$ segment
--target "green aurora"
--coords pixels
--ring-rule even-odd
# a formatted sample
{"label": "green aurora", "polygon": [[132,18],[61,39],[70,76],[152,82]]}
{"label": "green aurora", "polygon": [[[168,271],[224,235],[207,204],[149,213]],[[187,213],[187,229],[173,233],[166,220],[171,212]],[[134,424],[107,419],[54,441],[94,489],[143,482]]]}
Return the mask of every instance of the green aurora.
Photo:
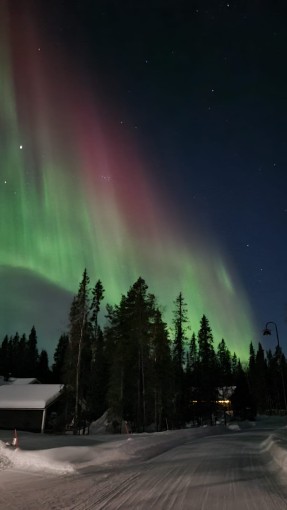
{"label": "green aurora", "polygon": [[[163,308],[164,319],[171,326],[173,303],[179,292],[183,293],[190,315],[190,335],[198,330],[200,318],[206,313],[213,331],[215,347],[223,337],[231,351],[235,351],[242,360],[246,360],[250,341],[254,340],[256,328],[248,300],[231,262],[222,252],[214,236],[191,220],[188,232],[181,226],[180,215],[173,210],[171,197],[163,196],[160,184],[153,175],[147,156],[141,154],[139,141],[125,135],[119,135],[112,126],[113,113],[103,106],[103,98],[96,101],[88,88],[78,81],[66,65],[48,52],[40,51],[35,39],[23,29],[15,42],[12,29],[6,34],[1,26],[0,54],[2,74],[0,84],[1,126],[0,150],[1,164],[0,202],[1,213],[0,234],[0,265],[15,271],[23,270],[64,292],[75,293],[85,266],[93,283],[100,277],[106,290],[106,301],[115,304],[139,276],[143,277]],[[9,317],[11,334],[21,305],[37,328],[45,329],[43,313],[40,326],[28,304],[33,298],[27,294],[25,303],[20,301],[15,291],[6,281],[4,292],[15,305]],[[2,25],[9,26],[7,18],[1,12]],[[59,338],[50,338],[52,348]],[[47,298],[43,292],[43,308]]]}

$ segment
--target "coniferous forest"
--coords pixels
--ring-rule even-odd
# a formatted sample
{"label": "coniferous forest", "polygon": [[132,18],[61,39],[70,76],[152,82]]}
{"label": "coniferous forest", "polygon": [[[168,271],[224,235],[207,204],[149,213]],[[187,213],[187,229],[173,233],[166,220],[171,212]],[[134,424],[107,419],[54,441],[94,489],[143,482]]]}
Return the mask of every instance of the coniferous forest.
{"label": "coniferous forest", "polygon": [[[60,337],[50,366],[46,349],[39,352],[37,345],[37,333],[34,325],[29,335],[16,333],[14,337],[5,336],[0,347],[0,374],[5,377],[35,377],[42,383],[63,383],[65,387],[65,409],[59,419],[59,429],[72,421],[76,431],[83,420],[90,422],[100,417],[107,409],[116,432],[124,420],[132,431],[162,430],[183,427],[188,423],[196,424],[211,423],[223,416],[225,421],[233,416],[240,419],[255,419],[257,413],[281,413],[286,411],[286,395],[285,391],[287,371],[285,356],[278,345],[274,353],[270,350],[265,353],[260,342],[256,350],[250,342],[248,362],[243,366],[236,354],[230,352],[223,338],[216,346],[207,315],[201,317],[199,331],[190,334],[187,305],[181,292],[174,300],[173,323],[172,335],[168,330],[155,296],[149,292],[146,282],[140,277],[115,306],[107,305],[105,327],[99,325],[99,316],[105,292],[102,282],[98,280],[93,288],[85,269],[77,292],[72,301],[67,332]],[[230,398],[230,386],[233,390]]]}

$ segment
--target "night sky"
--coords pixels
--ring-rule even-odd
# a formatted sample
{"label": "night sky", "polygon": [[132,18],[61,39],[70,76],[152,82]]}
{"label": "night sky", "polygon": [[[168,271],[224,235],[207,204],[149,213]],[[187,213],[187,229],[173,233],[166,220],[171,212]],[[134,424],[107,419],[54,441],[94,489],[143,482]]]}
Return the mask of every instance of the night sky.
{"label": "night sky", "polygon": [[100,277],[106,290],[106,302],[116,303],[138,277],[143,277],[163,308],[165,320],[170,324],[173,303],[179,292],[183,292],[190,314],[190,334],[198,329],[200,317],[206,313],[213,331],[215,347],[223,337],[231,349],[246,360],[250,341],[273,349],[276,344],[275,327],[271,324],[272,336],[263,338],[262,331],[267,321],[276,322],[283,350],[287,351],[287,245],[286,102],[287,80],[286,56],[287,46],[286,17],[282,2],[244,1],[129,1],[59,0],[39,1],[1,1],[0,61],[1,65],[0,100],[0,283],[0,335],[28,332],[34,324],[38,333],[38,343],[52,355],[60,334],[67,329],[69,305],[86,266],[93,284]]}

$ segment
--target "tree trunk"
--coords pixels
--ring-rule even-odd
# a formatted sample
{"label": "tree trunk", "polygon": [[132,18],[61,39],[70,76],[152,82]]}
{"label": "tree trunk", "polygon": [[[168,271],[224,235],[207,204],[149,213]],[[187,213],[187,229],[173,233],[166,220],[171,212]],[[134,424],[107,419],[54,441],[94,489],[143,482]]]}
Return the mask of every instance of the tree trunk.
{"label": "tree trunk", "polygon": [[74,428],[73,432],[75,436],[78,433],[79,425],[79,394],[80,378],[81,358],[82,348],[82,344],[84,328],[86,320],[86,314],[84,314],[81,326],[79,342],[78,353],[76,371],[76,382],[75,407],[74,424]]}

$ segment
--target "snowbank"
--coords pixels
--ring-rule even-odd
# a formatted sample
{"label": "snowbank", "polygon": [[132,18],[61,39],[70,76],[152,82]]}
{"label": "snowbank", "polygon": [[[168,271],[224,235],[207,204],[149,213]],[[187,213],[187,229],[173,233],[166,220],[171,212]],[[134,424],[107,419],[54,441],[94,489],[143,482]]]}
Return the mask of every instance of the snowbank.
{"label": "snowbank", "polygon": [[[197,440],[201,437],[221,434],[244,433],[240,428],[254,427],[255,423],[243,424],[239,423],[228,427],[220,425],[154,433],[130,434],[122,435],[108,434],[91,434],[87,436],[60,435],[56,436],[43,434],[23,433],[18,434],[20,447],[15,449],[5,445],[5,431],[0,431],[0,455],[0,470],[24,470],[62,474],[75,473],[87,467],[100,468],[117,464],[137,461],[148,460],[182,444]],[[286,427],[271,432],[260,445],[258,453],[268,452],[277,466],[287,471],[287,446]],[[89,430],[101,432],[105,426],[104,418],[101,423]],[[258,422],[258,431],[263,425]],[[12,433],[6,431],[6,437]]]}
{"label": "snowbank", "polygon": [[4,442],[2,441],[0,441],[0,471],[3,470],[13,467],[13,464],[9,458],[9,455],[7,455],[7,448]]}
{"label": "snowbank", "polygon": [[39,471],[65,474],[74,472],[73,466],[68,462],[59,460],[56,455],[53,454],[52,450],[43,451],[39,450],[34,452],[20,450],[19,448],[7,447],[4,442],[0,441],[0,470],[15,468],[23,470],[29,469],[29,471]]}
{"label": "snowbank", "polygon": [[51,436],[28,433],[20,433],[19,442],[20,447],[16,449],[6,445],[4,441],[0,441],[0,470],[11,469],[50,472],[61,474],[71,473],[86,467],[93,466],[114,465],[115,462],[120,463],[135,460],[145,460],[157,456],[171,448],[200,437],[225,432],[224,426],[210,427],[153,433],[118,435],[60,436]]}
{"label": "snowbank", "polygon": [[257,427],[257,430],[275,427],[280,427],[274,432],[270,433],[265,440],[263,440],[259,447],[259,454],[269,453],[271,457],[271,462],[273,462],[275,467],[282,469],[285,472],[287,472],[287,434],[286,417],[274,416],[258,416],[256,422],[252,421],[236,422],[228,424],[229,430],[236,431],[243,431],[249,428]]}
{"label": "snowbank", "polygon": [[[271,434],[262,444],[262,452],[269,452],[273,460],[279,468],[281,468],[285,472],[287,472],[287,438],[282,439],[279,434]],[[285,434],[286,437],[286,431]]]}

